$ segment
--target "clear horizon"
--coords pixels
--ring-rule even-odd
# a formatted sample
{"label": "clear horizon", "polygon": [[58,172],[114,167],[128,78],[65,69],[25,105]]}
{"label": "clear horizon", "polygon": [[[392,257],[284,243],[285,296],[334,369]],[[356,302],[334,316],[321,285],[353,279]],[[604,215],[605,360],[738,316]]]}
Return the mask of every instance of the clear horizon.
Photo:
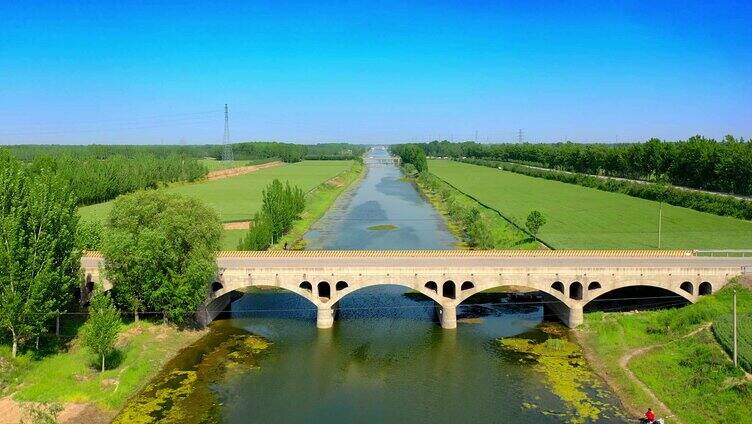
{"label": "clear horizon", "polygon": [[345,142],[375,144],[438,140],[493,142],[517,141],[519,128],[528,142],[614,142],[643,141],[653,137],[669,140],[685,139],[696,134],[719,139],[726,134],[749,138],[752,134],[752,4],[727,0],[712,5],[674,1],[645,4],[582,2],[553,5],[546,2],[474,2],[346,4],[255,2],[251,5],[208,5],[195,0],[176,4],[73,1],[60,4],[50,1],[0,3],[0,144],[220,144],[223,132],[223,105],[229,103],[232,142],[258,140],[297,143]]}

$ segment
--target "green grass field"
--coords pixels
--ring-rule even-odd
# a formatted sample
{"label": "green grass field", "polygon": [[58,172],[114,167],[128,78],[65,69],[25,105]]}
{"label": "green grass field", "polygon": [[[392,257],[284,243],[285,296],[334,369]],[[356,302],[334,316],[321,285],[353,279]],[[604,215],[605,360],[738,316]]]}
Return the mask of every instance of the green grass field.
{"label": "green grass field", "polygon": [[[633,357],[628,364],[629,369],[665,404],[686,423],[719,422],[752,422],[748,413],[748,405],[752,404],[752,382],[745,380],[743,371],[734,368],[730,358],[716,340],[707,324],[726,320],[731,312],[733,289],[737,289],[739,310],[742,315],[752,311],[752,292],[743,286],[736,284],[724,288],[716,294],[702,298],[697,303],[680,308],[632,313],[610,313],[598,312],[585,314],[585,324],[577,329],[582,342],[592,353],[592,363],[616,385],[627,408],[636,413],[645,410],[652,403],[644,390],[632,382],[619,364],[620,357],[637,348],[659,345],[659,347]],[[658,416],[664,416],[665,411],[657,410]]]}
{"label": "green grass field", "polygon": [[[261,193],[264,187],[276,178],[284,182],[288,181],[292,184],[300,186],[304,191],[308,191],[325,181],[348,169],[353,161],[304,161],[298,163],[288,164],[278,167],[266,169],[243,175],[210,181],[206,181],[190,184],[180,184],[161,189],[167,191],[200,199],[219,213],[221,221],[226,222],[248,220],[261,207]],[[88,220],[104,220],[111,207],[111,202],[98,204],[79,208],[82,218]]]}
{"label": "green grass field", "polygon": [[[545,215],[547,222],[538,235],[556,248],[657,248],[659,203],[614,193],[553,181],[531,177],[486,167],[445,160],[431,160],[428,165],[430,171],[459,189],[501,212],[518,223],[523,224],[528,213],[536,208]],[[670,205],[663,205],[662,236],[661,248],[700,249],[737,249],[752,248],[752,222],[709,214]]]}
{"label": "green grass field", "polygon": [[143,321],[139,323],[132,323],[123,327],[118,349],[123,359],[116,368],[109,369],[102,373],[97,371],[98,361],[97,356],[80,347],[77,340],[72,341],[70,349],[37,359],[30,359],[25,356],[15,359],[10,359],[4,350],[0,350],[0,358],[5,357],[9,361],[17,363],[18,369],[14,370],[16,380],[10,384],[14,398],[23,401],[48,402],[92,402],[104,410],[119,410],[128,398],[138,391],[173,356],[180,350],[196,340],[206,332],[179,331],[174,328]]}

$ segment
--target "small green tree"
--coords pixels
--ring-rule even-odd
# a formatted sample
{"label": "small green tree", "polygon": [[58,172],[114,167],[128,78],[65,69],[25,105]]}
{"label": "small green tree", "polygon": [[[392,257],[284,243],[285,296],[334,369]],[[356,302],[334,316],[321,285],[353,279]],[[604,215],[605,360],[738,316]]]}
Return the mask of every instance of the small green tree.
{"label": "small green tree", "polygon": [[81,335],[82,343],[88,348],[101,357],[101,371],[105,372],[105,359],[114,349],[114,345],[122,323],[119,313],[109,295],[99,291],[91,299],[89,310],[89,318],[83,326],[81,330]]}
{"label": "small green tree", "polygon": [[546,222],[546,220],[542,213],[537,210],[533,210],[528,214],[526,221],[526,227],[534,237],[536,235],[540,229]]}

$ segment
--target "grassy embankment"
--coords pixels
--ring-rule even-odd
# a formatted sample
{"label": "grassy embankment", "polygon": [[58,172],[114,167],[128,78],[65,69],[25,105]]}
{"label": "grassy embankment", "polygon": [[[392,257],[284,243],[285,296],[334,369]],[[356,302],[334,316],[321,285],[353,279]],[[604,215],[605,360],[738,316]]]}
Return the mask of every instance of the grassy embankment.
{"label": "grassy embankment", "polygon": [[418,178],[409,178],[417,185],[421,192],[441,215],[450,230],[460,242],[457,247],[468,250],[467,238],[460,220],[452,217],[449,210],[449,205],[446,199],[441,196],[442,191],[448,192],[452,202],[464,210],[475,208],[479,211],[481,220],[487,221],[493,243],[493,249],[514,249],[535,250],[541,246],[527,234],[511,224],[495,211],[485,207],[466,195],[437,178],[433,177],[437,187],[432,188]]}
{"label": "grassy embankment", "polygon": [[362,163],[355,161],[350,168],[343,171],[335,177],[325,181],[306,193],[306,202],[304,211],[301,215],[301,219],[295,221],[289,232],[285,235],[274,245],[270,247],[270,250],[282,250],[287,243],[289,249],[304,249],[306,241],[303,236],[313,224],[321,218],[331,206],[337,198],[342,193],[355,182],[361,179],[364,175],[365,167]]}
{"label": "grassy embankment", "polygon": [[142,321],[125,325],[117,341],[118,353],[111,356],[107,371],[102,373],[98,371],[98,360],[96,356],[80,346],[77,338],[58,346],[53,342],[43,346],[38,352],[31,350],[13,359],[7,346],[0,346],[0,396],[12,395],[15,400],[48,403],[92,403],[106,416],[111,416],[123,406],[129,397],[138,392],[167,361],[179,351],[204,335],[206,331],[179,330],[174,327]]}
{"label": "grassy embankment", "polygon": [[[534,209],[542,212],[547,221],[538,236],[556,248],[592,248],[597,249],[642,248],[657,248],[659,203],[616,193],[606,192],[580,186],[531,177],[486,167],[445,160],[430,160],[429,171],[465,193],[497,210],[516,223],[523,224],[528,213]],[[752,247],[752,221],[719,216],[664,204],[662,210],[662,249],[727,249]]]}
{"label": "grassy embankment", "polygon": [[200,163],[206,166],[209,172],[222,170],[252,165],[256,165],[274,161],[278,159],[271,158],[271,159],[243,160],[225,161],[221,161],[214,159],[203,159],[199,160]]}
{"label": "grassy embankment", "polygon": [[[637,414],[652,406],[660,416],[673,414],[683,421],[692,423],[717,422],[752,422],[748,407],[752,404],[752,381],[739,369],[735,369],[728,355],[711,332],[710,324],[727,320],[732,310],[732,289],[737,288],[739,313],[743,314],[752,312],[752,291],[740,285],[734,284],[726,287],[714,295],[702,298],[697,303],[683,308],[634,313],[607,313],[599,312],[586,314],[584,325],[575,332],[588,353],[590,362],[615,389],[630,412]],[[752,355],[749,344],[740,343],[744,357]],[[747,325],[747,332],[740,335],[740,339],[749,340],[752,336]],[[671,411],[656,403],[656,397]]]}
{"label": "grassy embankment", "polygon": [[[192,184],[177,184],[161,189],[199,199],[217,211],[223,223],[249,220],[261,206],[261,194],[263,189],[275,179],[300,186],[304,191],[308,191],[333,178],[352,167],[353,161],[305,161],[273,168],[264,169],[252,173],[217,180],[200,182]],[[110,202],[79,208],[82,219],[103,221],[112,206]],[[246,230],[226,230],[223,237],[223,248],[234,250]]]}

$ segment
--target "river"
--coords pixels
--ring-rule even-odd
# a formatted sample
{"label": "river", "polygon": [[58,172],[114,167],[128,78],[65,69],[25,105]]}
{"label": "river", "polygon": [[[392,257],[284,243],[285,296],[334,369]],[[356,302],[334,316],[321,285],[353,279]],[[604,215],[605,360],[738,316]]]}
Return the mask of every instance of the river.
{"label": "river", "polygon": [[[218,359],[208,353],[228,334],[251,333],[272,343],[260,353],[244,353],[254,357],[250,367],[232,367],[221,376],[198,378],[197,382],[211,399],[209,407],[192,401],[193,408],[212,409],[211,420],[233,423],[264,422],[428,422],[511,422],[520,423],[625,421],[617,400],[599,380],[590,374],[560,325],[542,324],[544,313],[542,306],[509,302],[504,294],[491,294],[458,308],[458,329],[444,331],[437,323],[432,301],[405,294],[405,287],[383,286],[359,290],[342,299],[334,328],[320,331],[315,327],[315,309],[308,301],[292,293],[254,290],[231,304],[231,318],[213,323],[216,341],[204,343],[202,354],[188,353],[168,367],[202,369],[200,363]],[[394,165],[371,165],[361,183],[345,193],[307,235],[309,249],[451,249],[457,243],[440,216]],[[543,359],[536,350],[550,344],[557,353]],[[210,421],[205,415],[187,413],[198,421]],[[541,343],[550,337],[567,344]],[[371,154],[385,157],[386,151],[376,149]],[[368,229],[377,225],[387,226],[385,230]],[[172,401],[160,406],[169,409]],[[507,337],[508,346],[499,342]]]}

